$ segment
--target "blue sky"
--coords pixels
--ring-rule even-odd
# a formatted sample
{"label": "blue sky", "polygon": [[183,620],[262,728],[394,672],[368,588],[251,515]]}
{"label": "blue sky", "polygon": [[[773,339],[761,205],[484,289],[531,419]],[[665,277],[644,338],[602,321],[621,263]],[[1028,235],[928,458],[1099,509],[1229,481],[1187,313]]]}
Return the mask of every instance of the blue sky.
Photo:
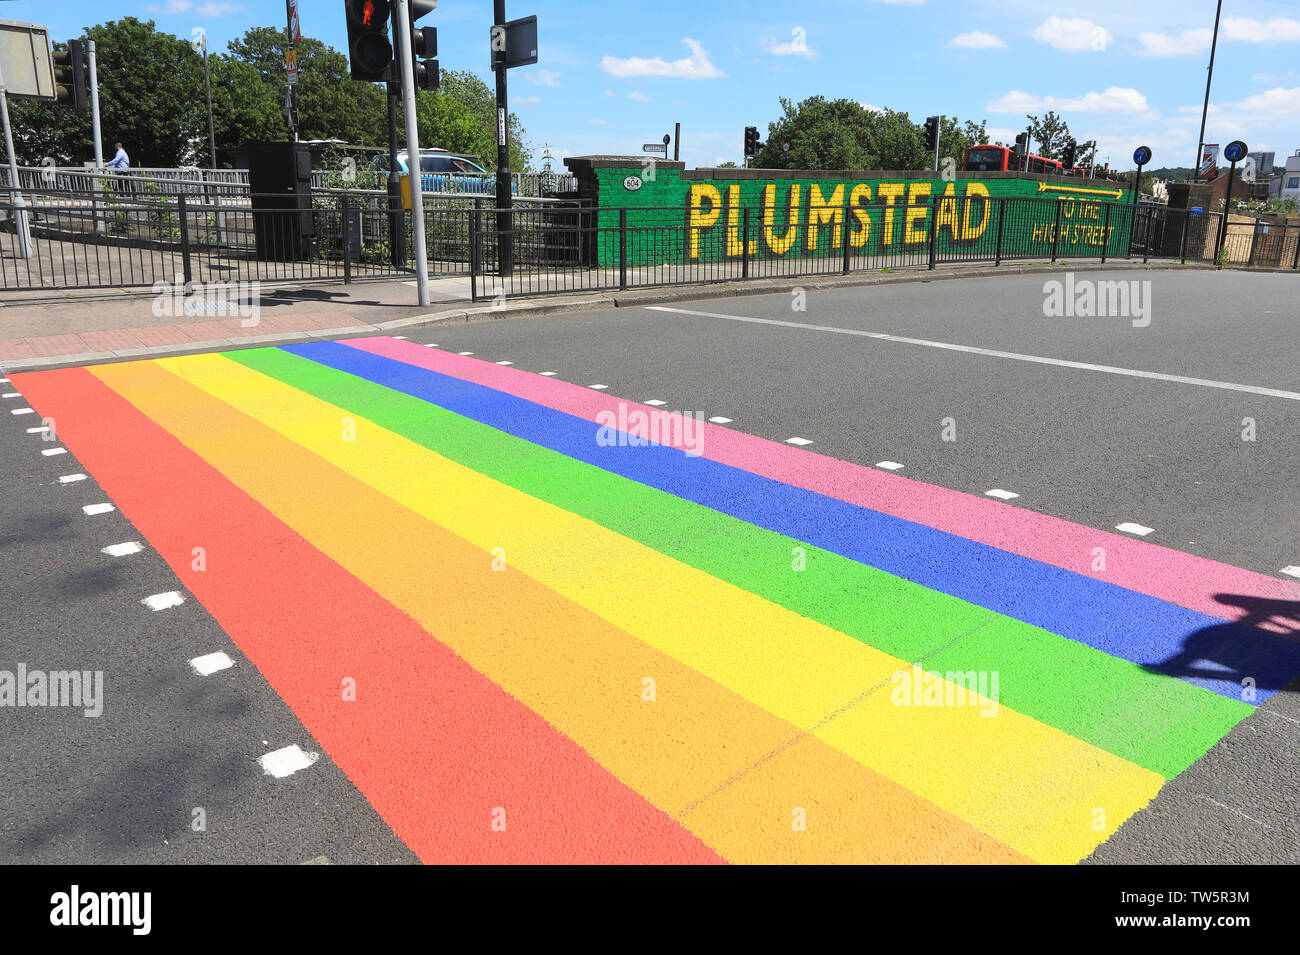
{"label": "blue sky", "polygon": [[[1114,166],[1130,167],[1132,148],[1144,142],[1154,149],[1153,165],[1190,165],[1195,154],[1215,0],[1092,0],[1087,4],[1016,0],[717,0],[712,2],[511,0],[508,16],[538,15],[540,63],[510,72],[511,106],[524,120],[532,148],[549,143],[555,156],[636,152],[682,123],[682,157],[690,166],[740,159],[743,126],[756,124],[764,136],[782,95],[797,100],[816,94],[908,111],[916,121],[936,112],[987,121],[994,138],[1008,139],[1027,114],[1056,108],[1079,139],[1096,138]],[[1225,0],[1206,141],[1224,143],[1240,137],[1253,149],[1276,151],[1278,163],[1300,148],[1300,9],[1294,0]],[[56,40],[76,34],[87,24],[134,15],[185,38],[202,26],[216,51],[252,25],[284,25],[282,0],[9,0],[0,4],[0,17],[46,24]],[[437,25],[443,68],[472,69],[486,80],[491,0],[447,0],[421,24]],[[346,49],[342,0],[301,0],[303,33]]]}

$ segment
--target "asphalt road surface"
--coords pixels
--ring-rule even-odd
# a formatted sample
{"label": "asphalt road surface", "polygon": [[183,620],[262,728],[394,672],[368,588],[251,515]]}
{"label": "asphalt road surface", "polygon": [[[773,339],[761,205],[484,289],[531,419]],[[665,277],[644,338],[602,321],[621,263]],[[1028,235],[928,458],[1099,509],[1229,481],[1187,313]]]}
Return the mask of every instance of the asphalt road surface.
{"label": "asphalt road surface", "polygon": [[[1300,489],[1294,477],[1300,438],[1300,312],[1292,275],[1151,272],[1063,273],[730,298],[417,329],[403,339],[365,339],[13,375],[0,414],[0,587],[7,633],[0,669],[103,671],[103,715],[50,706],[0,709],[0,748],[11,784],[0,793],[0,860],[41,862],[776,861],[1300,862]],[[1082,296],[1093,279],[1134,283],[1121,315],[1046,315],[1047,281]],[[953,699],[952,682],[976,674],[980,693]],[[204,660],[218,652],[233,664],[203,675]],[[141,549],[111,557],[102,548],[131,541]]]}

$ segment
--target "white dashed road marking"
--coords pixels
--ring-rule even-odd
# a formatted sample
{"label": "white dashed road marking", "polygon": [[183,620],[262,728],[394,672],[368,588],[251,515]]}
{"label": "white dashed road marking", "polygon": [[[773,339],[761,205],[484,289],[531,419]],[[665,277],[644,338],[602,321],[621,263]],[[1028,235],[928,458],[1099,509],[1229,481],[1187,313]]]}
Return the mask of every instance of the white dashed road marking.
{"label": "white dashed road marking", "polygon": [[662,400],[656,399],[651,399],[643,402],[648,405],[657,407],[665,405],[667,402]]}
{"label": "white dashed road marking", "polygon": [[1287,575],[1300,578],[1300,566],[1292,565],[1282,568],[1280,572]]}
{"label": "white dashed road marking", "polygon": [[996,488],[984,492],[988,496],[1004,500],[1009,500],[1019,497],[1018,493]]}
{"label": "white dashed road marking", "polygon": [[114,557],[126,556],[140,552],[143,549],[140,543],[133,541],[121,543],[107,546],[101,549],[101,553]]}
{"label": "white dashed road marking", "polygon": [[876,464],[877,467],[888,470],[893,471],[901,470],[905,466],[900,463],[891,461],[881,461]]}
{"label": "white dashed road marking", "polygon": [[74,474],[60,476],[59,481],[63,484],[67,484],[81,481],[86,479],[87,476],[83,473],[76,473]]}
{"label": "white dashed road marking", "polygon": [[48,426],[40,426],[42,427],[31,428],[27,429],[27,433],[30,434],[44,433],[50,430]]}
{"label": "white dashed road marking", "polygon": [[733,419],[720,416],[715,416],[708,419],[711,422],[717,424],[731,424]]}
{"label": "white dashed road marking", "polygon": [[0,396],[7,399],[12,398],[17,398],[21,397],[21,393],[17,392],[4,393],[4,394]]}
{"label": "white dashed road marking", "polygon": [[189,662],[196,672],[204,676],[233,667],[234,662],[226,653],[218,651],[191,659]]}
{"label": "white dashed road marking", "polygon": [[474,353],[471,351],[465,351],[463,352],[459,352],[458,354],[462,356],[472,356]]}
{"label": "white dashed road marking", "polygon": [[265,774],[278,778],[286,777],[313,764],[319,757],[318,753],[304,752],[296,743],[290,746],[262,755],[258,761],[262,767]]}
{"label": "white dashed road marking", "polygon": [[153,595],[140,601],[151,610],[155,612],[181,605],[185,598],[178,592],[172,591]]}
{"label": "white dashed road marking", "polygon": [[540,375],[548,377],[552,377],[558,375],[558,373],[549,371],[547,372],[541,372]]}
{"label": "white dashed road marking", "polygon": [[610,386],[603,384],[594,384],[589,386],[591,389],[598,390],[605,390]]}
{"label": "white dashed road marking", "polygon": [[499,361],[495,363],[502,366],[509,366],[513,365],[513,361]]}
{"label": "white dashed road marking", "polygon": [[799,437],[794,437],[786,439],[785,443],[800,446],[804,446],[813,443],[812,440]]}
{"label": "white dashed road marking", "polygon": [[43,456],[53,456],[67,453],[65,448],[59,447],[60,448],[46,449],[41,452]]}
{"label": "white dashed road marking", "polygon": [[115,510],[115,506],[110,503],[99,503],[97,504],[87,505],[82,508],[84,514],[91,516],[111,512]]}
{"label": "white dashed road marking", "polygon": [[27,408],[11,409],[11,415],[21,415],[34,413],[34,409],[29,407]]}
{"label": "white dashed road marking", "polygon": [[1145,536],[1153,532],[1153,528],[1148,527],[1132,522],[1127,522],[1116,525],[1115,529],[1122,532],[1134,534],[1140,536]]}

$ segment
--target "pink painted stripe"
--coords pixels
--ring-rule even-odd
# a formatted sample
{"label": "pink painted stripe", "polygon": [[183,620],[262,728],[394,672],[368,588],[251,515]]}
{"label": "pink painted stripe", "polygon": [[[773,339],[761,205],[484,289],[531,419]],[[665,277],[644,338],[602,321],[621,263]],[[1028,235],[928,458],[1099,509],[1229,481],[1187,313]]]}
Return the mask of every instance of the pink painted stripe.
{"label": "pink painted stripe", "polygon": [[[1224,619],[1248,623],[1277,633],[1291,631],[1256,615],[1250,600],[1300,600],[1299,584],[1019,508],[998,501],[920,482],[900,475],[833,459],[807,450],[705,423],[702,446],[706,458],[775,480],[959,536]],[[600,412],[617,414],[618,406],[662,413],[661,409],[623,400],[609,394],[525,371],[385,337],[350,339],[343,344],[494,389],[592,422]],[[1093,571],[1094,548],[1105,550],[1105,571]],[[1216,595],[1233,595],[1233,605],[1216,599]]]}

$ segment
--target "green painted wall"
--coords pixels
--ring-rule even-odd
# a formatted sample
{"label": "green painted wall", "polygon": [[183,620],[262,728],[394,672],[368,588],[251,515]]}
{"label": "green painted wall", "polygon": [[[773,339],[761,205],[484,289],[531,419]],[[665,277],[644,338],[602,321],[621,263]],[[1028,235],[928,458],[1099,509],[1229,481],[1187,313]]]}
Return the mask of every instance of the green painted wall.
{"label": "green painted wall", "polygon": [[[793,257],[843,257],[846,221],[850,255],[910,258],[928,253],[931,224],[938,219],[937,250],[943,256],[994,257],[1001,232],[1001,252],[1005,257],[1050,256],[1059,215],[1060,236],[1055,254],[1062,258],[1121,256],[1127,253],[1132,209],[1116,185],[1092,180],[986,179],[890,179],[814,178],[774,179],[685,177],[678,168],[646,168],[631,164],[592,168],[598,189],[599,227],[596,252],[600,266],[619,265],[619,209],[626,209],[629,265],[737,260],[743,256],[747,209],[751,260]],[[640,189],[626,189],[628,176],[641,180]],[[1013,202],[985,201],[1011,197]]]}

